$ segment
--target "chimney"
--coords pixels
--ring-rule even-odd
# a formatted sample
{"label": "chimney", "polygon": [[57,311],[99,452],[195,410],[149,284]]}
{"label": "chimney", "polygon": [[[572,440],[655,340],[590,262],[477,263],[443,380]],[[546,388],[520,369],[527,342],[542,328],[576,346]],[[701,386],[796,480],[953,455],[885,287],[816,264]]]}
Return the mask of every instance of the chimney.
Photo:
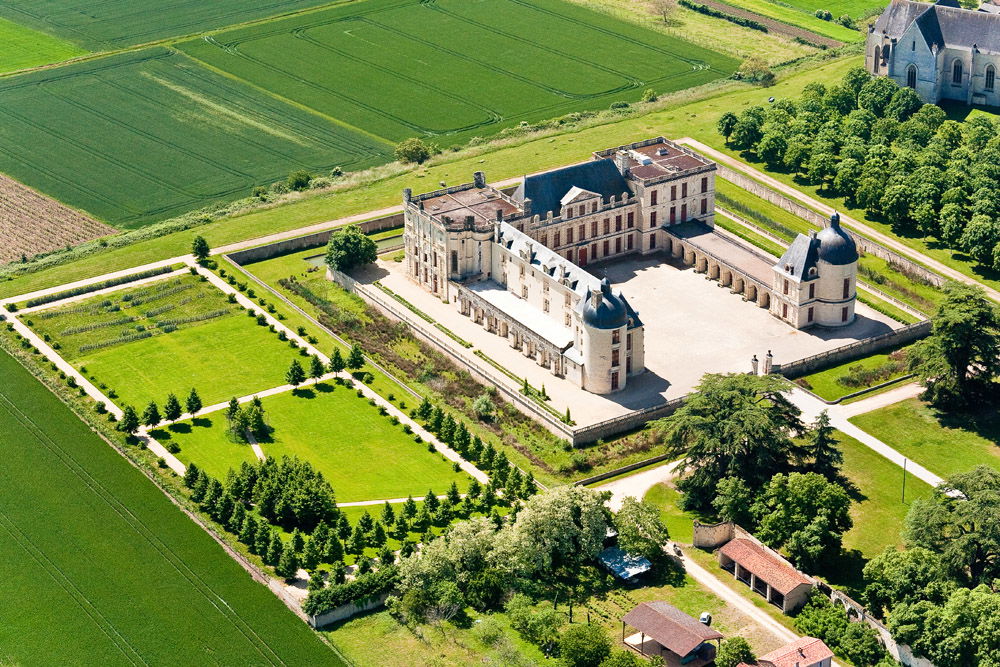
{"label": "chimney", "polygon": [[601,304],[603,299],[601,290],[592,290],[590,293],[591,306],[596,310]]}
{"label": "chimney", "polygon": [[499,222],[504,220],[503,219],[503,213],[502,209],[497,208],[495,212],[495,220]]}
{"label": "chimney", "polygon": [[616,167],[624,178],[629,178],[629,168],[627,165],[628,153],[624,150],[620,150],[615,153],[614,159],[614,163]]}
{"label": "chimney", "polygon": [[403,191],[403,200],[404,204],[409,203],[412,199],[412,188],[405,188]]}
{"label": "chimney", "polygon": [[466,229],[473,229],[475,222],[475,217],[472,215],[467,215],[465,218]]}
{"label": "chimney", "polygon": [[532,200],[529,198],[525,198],[522,203],[523,215],[527,217],[532,215]]}
{"label": "chimney", "polygon": [[473,177],[474,175],[474,183],[475,187],[481,189],[486,187],[486,180],[485,175],[483,171],[475,171]]}

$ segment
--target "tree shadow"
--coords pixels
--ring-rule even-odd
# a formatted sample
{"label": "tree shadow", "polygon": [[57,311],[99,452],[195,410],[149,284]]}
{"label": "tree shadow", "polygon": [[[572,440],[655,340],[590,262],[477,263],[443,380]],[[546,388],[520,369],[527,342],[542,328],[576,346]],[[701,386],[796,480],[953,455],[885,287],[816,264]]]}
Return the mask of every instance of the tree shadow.
{"label": "tree shadow", "polygon": [[[958,430],[967,431],[991,442],[996,446],[1000,447],[1000,413],[997,409],[998,401],[994,400],[991,404],[973,411],[959,412],[947,412],[931,408],[932,414],[939,425],[946,428]],[[996,389],[1000,393],[1000,386]]]}
{"label": "tree shadow", "polygon": [[197,417],[192,419],[192,425],[201,428],[208,428],[212,427],[213,423],[212,419],[205,417]]}
{"label": "tree shadow", "polygon": [[315,391],[311,388],[305,387],[307,388],[297,388],[292,390],[292,395],[301,398],[309,400],[314,399],[317,395]]}
{"label": "tree shadow", "polygon": [[335,388],[334,386],[325,382],[321,382],[312,386],[317,392],[324,393],[330,393],[334,392]]}
{"label": "tree shadow", "polygon": [[863,593],[865,584],[863,573],[863,568],[867,561],[858,549],[842,549],[837,555],[825,559],[818,570],[824,573],[824,577],[830,584],[844,588],[851,597],[858,597]]}
{"label": "tree shadow", "polygon": [[191,432],[192,428],[191,424],[184,422],[171,424],[167,427],[170,432],[181,434],[187,434]]}
{"label": "tree shadow", "polygon": [[170,439],[170,435],[168,431],[164,429],[157,428],[149,431],[148,434],[150,437],[156,440],[161,440]]}

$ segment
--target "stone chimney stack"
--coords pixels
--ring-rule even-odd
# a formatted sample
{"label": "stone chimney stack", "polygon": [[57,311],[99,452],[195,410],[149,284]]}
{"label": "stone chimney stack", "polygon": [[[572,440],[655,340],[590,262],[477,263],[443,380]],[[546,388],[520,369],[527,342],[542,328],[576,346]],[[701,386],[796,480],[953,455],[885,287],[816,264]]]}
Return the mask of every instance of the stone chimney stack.
{"label": "stone chimney stack", "polygon": [[524,216],[527,217],[532,215],[532,200],[529,198],[525,198],[522,203],[523,213]]}
{"label": "stone chimney stack", "polygon": [[486,187],[486,179],[485,175],[483,171],[476,171],[474,174],[474,183],[475,187],[481,189]]}
{"label": "stone chimney stack", "polygon": [[412,201],[412,188],[405,188],[403,191],[403,199],[404,205]]}

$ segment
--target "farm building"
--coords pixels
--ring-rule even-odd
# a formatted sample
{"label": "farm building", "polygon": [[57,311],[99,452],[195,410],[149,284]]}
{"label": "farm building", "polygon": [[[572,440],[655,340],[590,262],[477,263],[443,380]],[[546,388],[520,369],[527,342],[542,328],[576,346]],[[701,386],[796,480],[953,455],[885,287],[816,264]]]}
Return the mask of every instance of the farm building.
{"label": "farm building", "polygon": [[738,537],[727,542],[718,552],[719,561],[722,568],[733,573],[734,577],[747,585],[785,613],[790,613],[804,604],[815,583],[812,579],[797,570],[777,554],[754,540]]}
{"label": "farm building", "polygon": [[[702,667],[713,663],[718,648],[710,642],[722,640],[722,634],[664,601],[654,601],[640,604],[626,614],[622,619],[622,641],[628,646],[644,655],[660,656],[669,667],[684,665],[690,667]],[[639,632],[626,637],[626,626],[632,627]]]}

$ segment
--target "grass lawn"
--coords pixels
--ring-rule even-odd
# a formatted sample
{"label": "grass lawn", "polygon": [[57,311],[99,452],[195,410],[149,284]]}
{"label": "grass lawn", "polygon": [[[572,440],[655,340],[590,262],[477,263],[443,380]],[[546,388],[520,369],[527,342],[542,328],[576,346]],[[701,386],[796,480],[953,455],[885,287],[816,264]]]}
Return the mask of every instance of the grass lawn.
{"label": "grass lawn", "polygon": [[667,527],[672,540],[684,544],[691,544],[693,540],[693,521],[697,519],[695,515],[682,510],[679,505],[681,494],[672,486],[667,483],[660,483],[649,489],[642,500],[654,506],[660,511],[661,519]]}
{"label": "grass lawn", "polygon": [[967,471],[977,465],[986,465],[1000,470],[1000,417],[994,409],[987,409],[977,414],[951,416],[937,411],[917,399],[911,399],[851,418],[851,422],[936,474],[946,476]]}
{"label": "grass lawn", "polygon": [[[845,395],[863,390],[864,386],[851,387],[840,383],[837,379],[848,376],[850,368],[860,366],[867,370],[883,366],[890,362],[890,352],[871,355],[859,360],[855,360],[801,377],[808,385],[808,389],[822,398],[828,400],[835,400]],[[905,368],[891,373],[886,377],[876,380],[871,384],[878,384],[908,374]]]}
{"label": "grass lawn", "polygon": [[58,62],[86,54],[87,51],[66,41],[8,20],[0,18],[0,73],[6,72]]}
{"label": "grass lawn", "polygon": [[[157,664],[295,664],[336,665],[345,664],[265,587],[253,582],[214,540],[171,503],[155,485],[87,427],[65,405],[7,355],[0,352],[0,455],[4,461],[0,487],[0,562],[5,563],[0,588],[5,614],[0,629],[0,649],[4,664],[98,664],[102,665]],[[71,629],[72,641],[67,638],[58,628]]]}
{"label": "grass lawn", "polygon": [[[464,472],[456,473],[440,454],[428,452],[426,444],[419,443],[362,399],[351,389],[330,382],[264,398],[263,404],[268,422],[274,430],[271,437],[260,442],[265,455],[279,458],[283,455],[295,456],[308,461],[326,476],[340,502],[400,498],[411,494],[421,499],[432,488],[436,494],[444,494],[455,481],[463,493],[470,479]],[[195,419],[189,433],[173,433],[172,438],[190,458],[200,465],[196,451],[212,461],[228,461],[233,450],[240,451],[246,447],[229,441],[225,417],[221,412],[208,415],[209,419]]]}
{"label": "grass lawn", "polygon": [[293,358],[308,362],[264,327],[258,327],[251,318],[232,314],[188,328],[181,328],[174,332],[107,348],[76,358],[73,363],[78,368],[86,368],[86,375],[113,389],[119,397],[116,401],[119,405],[130,404],[140,410],[152,399],[162,405],[168,393],[173,393],[182,399],[195,387],[205,406],[284,384],[285,373]]}
{"label": "grass lawn", "polygon": [[200,429],[210,428],[217,423],[221,423],[223,431],[226,427],[224,412],[220,411],[193,419],[193,425],[190,421],[173,424],[167,427],[153,430],[150,435],[167,448],[172,442],[182,447],[176,455],[186,466],[193,462],[211,476],[223,482],[229,469],[236,469],[245,461],[251,463],[258,461],[249,444],[234,442],[225,437],[221,442],[214,439],[188,438],[184,436]]}
{"label": "grass lawn", "polygon": [[737,236],[752,245],[757,247],[774,256],[780,258],[784,252],[784,248],[780,246],[775,242],[768,238],[751,230],[742,224],[733,220],[718,212],[714,220],[716,226],[725,230]]}
{"label": "grass lawn", "polygon": [[594,149],[636,141],[637,137],[664,135],[671,137],[692,136],[721,149],[724,143],[714,128],[718,118],[725,111],[740,111],[747,106],[765,104],[770,95],[789,97],[798,95],[806,84],[814,81],[827,84],[838,81],[848,68],[862,62],[860,57],[853,56],[815,64],[795,74],[781,76],[776,84],[766,90],[738,82],[725,83],[712,90],[681,94],[663,99],[661,109],[642,115],[620,119],[550,137],[534,138],[507,146],[493,148],[485,154],[473,151],[439,157],[430,164],[412,168],[398,175],[366,181],[346,190],[309,197],[284,205],[218,221],[116,249],[107,250],[74,262],[0,282],[0,298],[18,294],[190,252],[191,240],[201,234],[213,247],[396,204],[404,187],[412,187],[416,193],[433,189],[440,180],[450,183],[468,182],[475,170],[485,170],[490,180],[498,180],[589,159]]}

